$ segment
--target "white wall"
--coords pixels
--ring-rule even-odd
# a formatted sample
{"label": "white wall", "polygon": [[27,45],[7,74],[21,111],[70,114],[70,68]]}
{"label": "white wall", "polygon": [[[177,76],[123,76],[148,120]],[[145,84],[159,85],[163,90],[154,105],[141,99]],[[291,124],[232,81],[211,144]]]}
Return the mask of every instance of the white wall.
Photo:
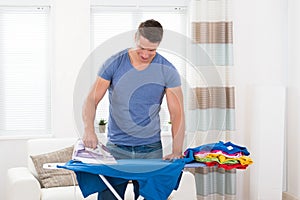
{"label": "white wall", "polygon": [[[265,183],[273,180],[278,181],[274,187],[278,191],[284,182],[274,178],[274,173],[263,173],[266,172],[279,172],[278,176],[284,176],[281,170],[284,166],[283,163],[278,163],[271,159],[261,162],[266,151],[270,150],[270,143],[280,144],[280,149],[275,149],[279,152],[283,152],[284,134],[283,125],[284,121],[273,121],[272,114],[283,115],[284,101],[280,103],[276,100],[277,96],[272,96],[272,93],[267,94],[261,99],[275,99],[269,102],[269,107],[262,112],[267,112],[273,107],[280,106],[280,108],[271,113],[261,113],[257,118],[265,120],[261,123],[255,119],[255,110],[253,110],[254,103],[257,102],[257,95],[252,95],[262,88],[286,87],[287,49],[287,2],[284,0],[264,0],[240,1],[236,0],[233,4],[234,22],[234,59],[236,86],[236,117],[237,131],[231,136],[232,140],[248,147],[254,159],[254,164],[245,171],[238,171],[238,178],[237,189],[238,195],[237,199],[250,200],[262,199],[269,200],[273,187],[270,185],[266,191]],[[274,156],[279,160],[283,160],[283,154]],[[270,127],[277,132],[275,133],[268,131],[264,132]],[[277,192],[277,197],[272,199],[281,199]],[[267,171],[266,164],[270,166],[269,171]],[[284,99],[283,93],[279,98]],[[263,136],[258,134],[268,134]],[[274,166],[275,162],[277,166]]]}
{"label": "white wall", "polygon": [[287,193],[300,199],[300,156],[299,152],[300,142],[300,77],[300,41],[299,37],[300,33],[300,26],[299,22],[300,16],[299,12],[300,8],[300,4],[299,0],[289,0],[288,10],[289,12],[289,21],[288,28],[289,32],[288,37],[289,38],[288,42],[289,46],[288,51],[289,58],[288,75],[288,94],[287,98],[288,102],[287,111],[287,152]]}
{"label": "white wall", "polygon": [[[249,146],[251,148],[250,144],[252,135],[248,128],[249,107],[246,105],[248,88],[252,86],[276,86],[280,85],[286,87],[286,115],[285,127],[286,153],[285,163],[283,163],[284,170],[283,191],[287,191],[287,197],[300,199],[300,156],[298,149],[300,145],[300,125],[299,121],[300,115],[300,58],[299,54],[300,50],[300,26],[299,22],[300,16],[299,12],[300,4],[299,0],[263,0],[255,0],[250,2],[238,1],[234,1],[234,39],[235,47],[234,52],[235,60],[237,89],[236,93],[237,107],[237,134],[232,136],[233,140]],[[239,172],[238,187],[239,199],[249,199],[251,190],[250,180],[251,166],[247,172]],[[278,139],[270,136],[269,141],[259,141],[262,142],[267,142]],[[254,160],[254,165],[261,165]],[[255,148],[251,151],[255,152]],[[272,175],[277,177],[277,174]]]}
{"label": "white wall", "polygon": [[[74,124],[73,109],[73,90],[77,75],[85,59],[88,55],[90,51],[90,2],[87,0],[54,0],[52,1],[39,1],[38,5],[50,3],[52,7],[51,14],[51,21],[53,33],[53,58],[52,62],[53,66],[52,73],[52,104],[53,116],[52,120],[53,134],[54,137],[65,137],[76,136],[76,129]],[[1,162],[0,171],[0,199],[4,199],[5,189],[5,178],[7,169],[11,167],[22,166],[27,166],[26,153],[26,142],[28,138],[19,138],[17,139],[0,136],[0,158]],[[9,5],[13,4],[18,5],[22,4],[22,1],[17,1],[9,2],[9,1],[3,4]],[[27,5],[35,1],[24,1]]]}
{"label": "white wall", "polygon": [[73,104],[73,91],[78,73],[84,61],[90,52],[90,6],[89,1],[81,0],[71,1],[73,0],[53,0],[53,14],[54,36],[54,61],[52,98],[53,112],[52,124],[54,136],[59,137],[73,136],[76,131],[74,127]]}

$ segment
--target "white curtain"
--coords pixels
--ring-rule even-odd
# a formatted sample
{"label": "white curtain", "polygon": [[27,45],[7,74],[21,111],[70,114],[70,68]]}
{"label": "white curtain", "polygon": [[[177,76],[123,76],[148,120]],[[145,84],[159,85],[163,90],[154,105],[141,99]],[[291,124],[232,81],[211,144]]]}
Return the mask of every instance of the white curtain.
{"label": "white curtain", "polygon": [[[187,112],[188,123],[187,127],[192,137],[193,145],[198,146],[205,143],[211,143],[229,139],[229,134],[235,131],[235,90],[233,76],[233,39],[232,30],[233,24],[231,14],[232,1],[228,0],[192,0],[190,6],[191,14],[190,21],[192,45],[192,49],[189,54],[192,59],[193,66],[188,68],[187,72],[187,76],[190,82],[191,88],[189,92],[189,104]],[[194,171],[197,185],[197,193],[198,199],[235,199],[236,191],[236,169],[228,170],[215,167],[205,167],[203,168],[198,168]]]}

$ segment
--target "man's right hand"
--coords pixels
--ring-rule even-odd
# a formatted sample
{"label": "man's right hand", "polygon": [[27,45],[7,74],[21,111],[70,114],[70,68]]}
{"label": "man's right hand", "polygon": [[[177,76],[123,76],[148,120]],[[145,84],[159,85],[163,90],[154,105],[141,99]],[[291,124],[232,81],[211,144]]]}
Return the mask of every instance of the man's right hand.
{"label": "man's right hand", "polygon": [[98,144],[98,140],[97,135],[93,132],[89,133],[84,133],[83,137],[82,141],[83,139],[84,146],[90,148],[94,149],[96,148]]}

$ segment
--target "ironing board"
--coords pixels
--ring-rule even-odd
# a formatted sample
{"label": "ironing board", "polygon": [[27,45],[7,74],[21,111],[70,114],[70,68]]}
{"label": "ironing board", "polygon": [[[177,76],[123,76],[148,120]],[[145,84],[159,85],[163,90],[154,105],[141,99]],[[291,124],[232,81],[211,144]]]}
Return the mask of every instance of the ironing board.
{"label": "ironing board", "polygon": [[[84,197],[85,197],[96,192],[102,192],[106,187],[110,188],[111,187],[106,185],[107,181],[98,175],[100,174],[114,187],[119,184],[126,182],[129,180],[134,180],[138,181],[140,188],[140,195],[148,200],[167,199],[171,192],[178,187],[183,169],[186,164],[184,159],[180,159],[171,161],[167,161],[159,159],[127,159],[123,160],[118,160],[118,164],[110,164],[106,165],[100,164],[86,164],[81,162],[71,161],[62,166],[57,166],[69,170],[73,170],[76,174],[78,183]],[[98,178],[102,178],[102,181]]]}
{"label": "ironing board", "polygon": [[[115,189],[113,187],[109,182],[103,175],[99,174],[99,176],[104,183],[117,199],[118,200],[122,200],[122,199]],[[45,163],[44,165],[43,163],[43,168],[48,169],[53,169],[64,168],[64,165],[66,165],[66,163]],[[137,200],[143,200],[144,198],[140,195]]]}
{"label": "ironing board", "polygon": [[[115,190],[114,186],[129,180],[138,180],[140,187],[140,195],[137,200],[148,199],[167,199],[171,192],[178,187],[180,180],[183,168],[187,168],[203,166],[205,164],[197,163],[186,164],[186,159],[181,159],[170,161],[166,161],[159,159],[129,159],[127,160],[118,160],[117,164],[104,165],[102,164],[88,164],[72,160],[66,163],[56,163],[46,164],[46,165],[58,168],[62,168],[74,171],[76,174],[78,183],[84,197],[96,192],[100,192],[107,188],[111,191],[118,200],[123,200]],[[154,184],[149,184],[152,180]],[[158,181],[160,185],[157,185]]]}
{"label": "ironing board", "polygon": [[[173,190],[178,188],[182,172],[183,169],[189,167],[199,167],[200,165],[205,166],[204,164],[198,163],[193,163],[194,159],[193,153],[190,150],[185,157],[181,159],[168,160],[156,159],[125,159],[115,160],[104,145],[99,146],[98,150],[93,150],[93,153],[97,154],[100,160],[96,159],[92,156],[92,160],[98,162],[86,162],[77,159],[90,157],[91,151],[86,152],[82,142],[80,140],[76,143],[76,147],[73,153],[72,160],[66,163],[50,163],[44,164],[44,168],[62,168],[74,171],[76,175],[78,184],[84,197],[86,197],[94,193],[100,193],[108,188],[118,200],[122,199],[116,191],[114,187],[118,185],[129,181],[130,180],[136,180],[139,184],[139,191],[140,195],[139,200],[145,198],[149,200],[167,199]],[[104,164],[104,160],[110,161]],[[115,162],[110,162],[112,158]]]}

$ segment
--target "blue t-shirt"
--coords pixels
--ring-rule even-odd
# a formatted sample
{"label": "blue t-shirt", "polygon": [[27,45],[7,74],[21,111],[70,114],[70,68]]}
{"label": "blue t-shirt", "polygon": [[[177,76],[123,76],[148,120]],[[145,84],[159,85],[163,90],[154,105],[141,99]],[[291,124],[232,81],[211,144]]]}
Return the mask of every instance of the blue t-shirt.
{"label": "blue t-shirt", "polygon": [[108,139],[115,144],[132,146],[149,144],[160,141],[160,124],[159,111],[166,88],[177,87],[181,85],[180,77],[176,69],[169,61],[159,54],[157,53],[147,68],[143,70],[138,70],[131,65],[127,48],[109,58],[98,71],[98,76],[110,81],[109,94],[109,112],[108,135]]}
{"label": "blue t-shirt", "polygon": [[181,178],[182,171],[185,165],[185,159],[176,159],[172,161],[167,161],[159,159],[125,159],[123,160],[118,160],[118,164],[88,164],[72,160],[62,166],[58,166],[58,168],[64,168],[69,170],[73,170],[76,174],[77,181],[83,195],[85,197],[97,192],[101,192],[107,188],[104,183],[98,175],[99,174],[104,175],[108,181],[113,187],[126,182],[129,180],[137,180],[139,184],[139,192],[146,200],[166,200],[173,190],[178,188]]}

